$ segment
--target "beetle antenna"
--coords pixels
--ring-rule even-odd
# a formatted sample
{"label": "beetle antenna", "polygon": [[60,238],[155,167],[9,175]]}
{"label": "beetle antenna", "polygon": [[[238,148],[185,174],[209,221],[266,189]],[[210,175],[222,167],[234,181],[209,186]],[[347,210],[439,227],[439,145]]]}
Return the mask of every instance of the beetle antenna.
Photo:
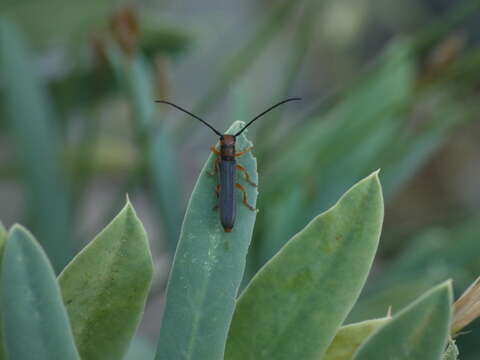
{"label": "beetle antenna", "polygon": [[261,117],[275,108],[285,103],[292,101],[297,101],[302,99],[300,98],[296,97],[298,98],[290,98],[282,101],[272,106],[258,115],[254,118],[244,127],[238,132],[234,135],[235,137],[239,135],[249,126],[255,121]]}
{"label": "beetle antenna", "polygon": [[157,100],[154,102],[158,103],[162,103],[170,105],[183,112],[195,118],[200,121],[207,126],[219,136],[222,136],[222,134],[205,121],[199,117],[195,115],[189,111],[173,103],[163,100]]}

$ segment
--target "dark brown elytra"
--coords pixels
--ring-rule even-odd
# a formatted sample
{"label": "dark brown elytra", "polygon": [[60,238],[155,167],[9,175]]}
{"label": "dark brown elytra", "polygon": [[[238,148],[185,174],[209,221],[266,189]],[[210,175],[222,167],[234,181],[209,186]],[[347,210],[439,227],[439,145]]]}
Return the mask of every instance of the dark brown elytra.
{"label": "dark brown elytra", "polygon": [[218,199],[218,204],[215,208],[219,208],[220,220],[225,232],[232,232],[236,216],[236,209],[235,188],[239,190],[243,193],[243,202],[250,210],[255,211],[256,209],[248,203],[247,194],[245,188],[240,184],[235,182],[237,170],[243,172],[246,181],[252,186],[258,186],[251,180],[250,176],[245,168],[237,163],[235,159],[252,150],[253,146],[236,153],[235,146],[237,137],[249,126],[256,120],[275,108],[287,102],[301,100],[300,98],[289,98],[274,105],[258,115],[254,118],[244,127],[234,135],[222,134],[201,118],[173,103],[162,100],[157,100],[156,102],[170,105],[200,121],[219,136],[220,148],[218,151],[213,145],[211,149],[217,156],[214,165],[213,173],[208,173],[211,175],[219,174],[219,182],[215,188],[215,192]]}

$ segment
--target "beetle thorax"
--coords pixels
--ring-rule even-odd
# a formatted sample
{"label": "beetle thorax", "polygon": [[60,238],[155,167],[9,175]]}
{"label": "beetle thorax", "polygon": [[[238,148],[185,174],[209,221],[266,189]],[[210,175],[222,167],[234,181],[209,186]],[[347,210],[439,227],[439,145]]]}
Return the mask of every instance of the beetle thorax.
{"label": "beetle thorax", "polygon": [[231,135],[223,135],[220,139],[221,150],[221,155],[223,160],[234,160],[235,152],[235,144],[236,140],[235,136]]}

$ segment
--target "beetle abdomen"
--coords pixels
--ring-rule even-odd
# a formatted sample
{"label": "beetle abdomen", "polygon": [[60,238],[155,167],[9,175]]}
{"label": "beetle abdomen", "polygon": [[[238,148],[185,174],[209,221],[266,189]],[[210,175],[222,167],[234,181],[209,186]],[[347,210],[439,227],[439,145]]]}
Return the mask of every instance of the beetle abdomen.
{"label": "beetle abdomen", "polygon": [[233,228],[235,219],[235,189],[236,161],[229,161],[221,160],[219,166],[219,175],[220,185],[219,204],[220,221],[226,232],[231,232]]}

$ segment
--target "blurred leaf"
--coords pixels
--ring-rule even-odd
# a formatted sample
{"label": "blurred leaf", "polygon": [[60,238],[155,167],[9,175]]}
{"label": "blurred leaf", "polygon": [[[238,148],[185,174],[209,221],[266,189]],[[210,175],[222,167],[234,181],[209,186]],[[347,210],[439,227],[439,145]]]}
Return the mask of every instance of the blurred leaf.
{"label": "blurred leaf", "polygon": [[[40,0],[32,1],[25,0],[5,3],[0,4],[0,11],[3,15],[14,19],[25,27],[30,37],[34,39],[37,44],[48,45],[55,43],[70,41],[78,44],[78,40],[84,38],[91,33],[93,29],[98,29],[107,24],[108,16],[112,11],[126,1],[122,0],[109,0],[105,1],[85,0],[80,2],[69,0]],[[55,16],[55,21],[52,21],[52,16]]]}
{"label": "blurred leaf", "polygon": [[470,110],[467,110],[464,105],[453,99],[451,93],[446,93],[443,97],[436,94],[429,95],[437,97],[434,114],[431,114],[432,119],[423,130],[416,133],[407,134],[407,136],[397,136],[392,138],[392,141],[387,151],[382,152],[382,160],[385,165],[385,189],[386,197],[391,197],[399,190],[400,186],[404,184],[427,162],[434,152],[438,150],[446,141],[452,130],[455,126],[470,118]]}
{"label": "blurred leaf", "polygon": [[[371,283],[364,290],[362,296],[349,315],[349,321],[358,321],[362,319],[381,316],[390,305],[395,310],[405,306],[411,301],[436,283],[453,277],[456,288],[462,291],[473,281],[480,271],[480,249],[478,241],[479,221],[477,216],[462,222],[451,228],[430,228],[410,239],[405,247]],[[422,276],[418,276],[421,272]]]}
{"label": "blurred leaf", "polygon": [[303,230],[289,241],[256,275],[239,298],[229,333],[225,358],[229,360],[254,358],[259,359],[318,359],[325,353],[337,330],[355,302],[364,284],[374,257],[380,235],[383,218],[383,200],[377,172],[371,175],[358,183],[345,193],[334,207],[317,217]]}
{"label": "blurred leaf", "polygon": [[226,93],[226,91],[235,81],[239,77],[250,68],[253,63],[277,34],[285,24],[295,13],[295,8],[302,2],[285,0],[278,4],[267,19],[262,22],[262,25],[248,42],[237,52],[225,60],[225,64],[219,71],[218,80],[206,94],[194,110],[193,113],[203,113],[206,111]]}
{"label": "blurred leaf", "polygon": [[155,352],[155,347],[149,342],[145,340],[138,336],[135,336],[131,342],[127,353],[123,360],[149,360],[154,358]]}
{"label": "blurred leaf", "polygon": [[136,54],[131,58],[123,55],[119,48],[112,44],[109,47],[108,55],[120,85],[125,92],[132,106],[133,114],[133,122],[138,136],[143,137],[155,124],[155,97],[152,82],[153,77],[151,67],[147,60],[141,54]]}
{"label": "blurred leaf", "polygon": [[156,203],[160,211],[166,238],[172,253],[176,247],[181,221],[180,193],[177,169],[176,150],[172,138],[174,134],[158,118],[152,81],[153,75],[150,66],[144,57],[137,54],[131,60],[121,54],[118,48],[111,46],[109,53],[109,57],[121,85],[127,94],[132,105],[134,121],[138,143],[142,148],[155,197]]}
{"label": "blurred leaf", "polygon": [[60,359],[64,360],[75,359],[80,359],[76,350],[67,314],[61,300],[61,295],[56,281],[54,272],[46,256],[31,234],[25,229],[17,225],[12,228],[9,234],[3,261],[1,297],[5,336],[5,347],[8,359],[23,360],[29,360],[33,357],[37,360],[45,360]]}
{"label": "blurred leaf", "polygon": [[148,169],[150,176],[150,181],[152,185],[156,203],[159,208],[162,215],[162,222],[165,227],[166,236],[172,253],[174,253],[176,247],[181,225],[181,206],[183,205],[182,198],[180,194],[179,177],[176,158],[177,154],[175,147],[172,141],[173,133],[169,128],[164,127],[163,129],[151,132],[147,150]]}
{"label": "blurred leaf", "polygon": [[439,360],[446,346],[450,326],[452,295],[451,282],[446,282],[434,288],[396,315],[390,321],[371,336],[360,348],[353,359],[358,360],[395,359],[404,360]]}
{"label": "blurred leaf", "polygon": [[61,274],[58,280],[62,291],[63,299],[69,315],[76,343],[82,359],[87,360],[102,359],[100,360],[120,359],[128,349],[129,343],[135,332],[143,312],[152,278],[153,266],[146,233],[131,204],[127,202],[126,206],[104,230],[74,258]]}
{"label": "blurred leaf", "polygon": [[192,34],[186,32],[184,26],[171,26],[163,22],[159,22],[157,14],[155,14],[155,19],[151,20],[147,18],[145,22],[141,20],[141,32],[140,45],[142,50],[148,57],[152,57],[158,54],[176,56],[180,55],[188,50],[192,43]]}
{"label": "blurred leaf", "polygon": [[[385,121],[385,115],[391,116],[392,112],[401,110],[408,102],[412,91],[414,76],[414,68],[413,59],[408,57],[410,47],[407,41],[392,43],[383,56],[376,71],[352,88],[342,101],[332,108],[328,113],[306,125],[290,138],[291,140],[284,152],[274,165],[273,172],[279,169],[286,171],[285,178],[278,178],[269,191],[275,192],[278,186],[286,185],[284,179],[288,179],[290,175],[318,173],[318,165],[328,166],[341,157],[351,153],[352,144],[356,144],[371,135],[378,125]],[[307,153],[312,156],[300,156]],[[322,170],[321,174],[329,174]],[[382,101],[378,101],[381,97]]]}
{"label": "blurred leaf", "polygon": [[[411,49],[407,41],[399,41],[390,45],[379,62],[377,69],[347,92],[342,100],[321,117],[313,117],[310,122],[298,130],[293,129],[282,147],[282,154],[270,161],[269,174],[283,174],[267,177],[272,180],[265,188],[266,193],[262,198],[263,206],[285,213],[279,217],[290,219],[279,225],[283,230],[283,236],[278,236],[275,231],[270,231],[271,218],[260,216],[261,241],[254,243],[258,268],[270,258],[285,242],[291,235],[297,231],[315,214],[332,205],[342,192],[346,191],[349,185],[369,173],[381,164],[372,162],[378,158],[379,152],[388,151],[388,146],[397,136],[402,123],[398,113],[405,110],[412,94],[415,73],[413,59],[408,56]],[[295,187],[300,189],[300,194],[296,195],[296,216],[292,218],[289,206],[292,200],[291,193]],[[298,186],[298,178],[309,179],[302,187]]]}
{"label": "blurred leaf", "polygon": [[[205,172],[213,170],[214,155],[210,155],[193,190],[187,210],[168,285],[166,305],[161,330],[156,359],[201,359],[218,360],[222,359],[229,325],[233,314],[237,292],[243,275],[246,255],[254,225],[256,214],[242,204],[238,193],[236,225],[231,233],[224,232],[218,218],[218,212],[212,210],[216,202],[214,191],[217,180]],[[240,158],[240,162],[247,170],[252,177],[252,181],[257,182],[256,161],[250,152]],[[257,189],[245,184],[250,205],[256,206]],[[242,133],[237,139],[237,151],[252,145]],[[226,133],[233,134],[245,124],[237,120]]]}
{"label": "blurred leaf", "polygon": [[73,245],[71,239],[71,216],[69,196],[64,171],[61,162],[61,146],[57,126],[57,120],[48,98],[46,90],[41,81],[34,71],[36,65],[30,61],[34,57],[16,26],[8,20],[0,18],[0,71],[2,75],[3,92],[5,96],[4,109],[4,115],[9,127],[13,140],[17,162],[23,173],[23,180],[27,194],[27,209],[29,210],[33,228],[57,272],[61,270],[70,258],[73,252]]}
{"label": "blurred leaf", "polygon": [[324,360],[351,360],[359,347],[373,332],[388,322],[392,318],[388,317],[383,318],[374,319],[343,326],[338,330],[332,342],[329,346],[325,355]]}

